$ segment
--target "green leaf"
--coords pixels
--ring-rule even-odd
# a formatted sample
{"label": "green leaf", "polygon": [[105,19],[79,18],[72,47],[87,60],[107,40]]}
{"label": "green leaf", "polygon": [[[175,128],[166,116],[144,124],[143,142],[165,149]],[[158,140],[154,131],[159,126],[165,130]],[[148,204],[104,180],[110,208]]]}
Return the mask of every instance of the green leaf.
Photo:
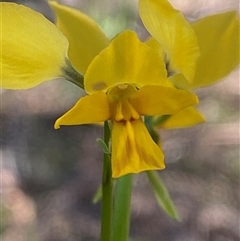
{"label": "green leaf", "polygon": [[161,208],[165,211],[167,215],[179,221],[181,221],[181,220],[177,211],[175,207],[167,189],[157,172],[153,171],[149,171],[147,172],[148,178],[151,184],[156,198]]}
{"label": "green leaf", "polygon": [[92,204],[97,204],[102,198],[102,186],[99,186],[99,187],[94,197],[92,202],[94,203]]}
{"label": "green leaf", "polygon": [[98,142],[102,149],[105,154],[110,155],[110,151],[107,145],[103,139],[99,138],[97,138],[96,141]]}

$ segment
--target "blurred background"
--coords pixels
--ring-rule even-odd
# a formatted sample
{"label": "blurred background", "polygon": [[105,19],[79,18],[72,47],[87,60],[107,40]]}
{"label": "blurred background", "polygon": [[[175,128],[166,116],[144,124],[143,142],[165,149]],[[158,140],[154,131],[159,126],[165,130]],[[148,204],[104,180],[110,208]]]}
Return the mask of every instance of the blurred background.
{"label": "blurred background", "polygon": [[[97,137],[103,137],[102,127],[90,125],[63,127],[55,131],[53,126],[56,119],[69,109],[84,93],[78,88],[63,80],[53,80],[32,89],[21,91],[1,90],[1,107],[0,111],[1,129],[1,144],[0,148],[1,166],[1,210],[0,237],[2,241],[98,241],[100,232],[100,203],[94,205],[92,200],[101,182],[102,156],[101,150],[96,141]],[[196,91],[200,99],[199,107],[208,122],[191,128],[160,131],[166,156],[165,160],[167,168],[159,173],[167,186],[182,220],[178,222],[167,217],[158,206],[145,174],[135,175],[132,202],[131,241],[239,241],[239,235],[239,95],[239,69],[238,68],[222,81],[211,87]],[[111,38],[124,29],[129,28],[137,31],[141,39],[146,39],[147,33],[143,27],[137,12],[137,1],[117,0],[62,0],[61,2],[79,9],[89,15],[98,22],[107,35]],[[190,22],[207,15],[233,9],[238,10],[239,1],[235,0],[194,0],[171,0],[172,4],[183,12]],[[54,23],[54,15],[46,1],[19,0],[15,2],[24,4],[42,13]]]}

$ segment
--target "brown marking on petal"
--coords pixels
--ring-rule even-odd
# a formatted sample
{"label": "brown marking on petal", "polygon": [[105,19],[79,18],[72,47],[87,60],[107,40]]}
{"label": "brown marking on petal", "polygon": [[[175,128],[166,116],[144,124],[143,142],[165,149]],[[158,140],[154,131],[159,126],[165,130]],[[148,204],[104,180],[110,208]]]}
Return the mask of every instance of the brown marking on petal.
{"label": "brown marking on petal", "polygon": [[107,86],[105,82],[101,81],[98,82],[97,82],[93,85],[93,89],[97,91],[99,91],[105,89]]}

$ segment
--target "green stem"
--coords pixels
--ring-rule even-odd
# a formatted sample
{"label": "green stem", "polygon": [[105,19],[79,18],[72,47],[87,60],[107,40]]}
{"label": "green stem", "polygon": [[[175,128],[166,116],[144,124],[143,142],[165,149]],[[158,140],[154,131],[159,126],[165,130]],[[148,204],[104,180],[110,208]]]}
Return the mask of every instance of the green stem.
{"label": "green stem", "polygon": [[[102,205],[101,234],[101,241],[111,241],[112,221],[112,204],[113,206],[112,193],[113,185],[111,167],[111,162],[110,155],[105,153],[104,154],[103,172],[102,181]],[[110,132],[107,121],[104,124],[104,140],[107,145],[108,145],[110,137]]]}
{"label": "green stem", "polygon": [[132,182],[133,176],[132,174],[128,174],[128,175],[118,178],[116,181],[115,199],[114,206],[113,228],[113,236],[112,240],[117,241],[127,241],[129,238],[130,217],[131,209]]}
{"label": "green stem", "polygon": [[68,59],[65,59],[66,65],[66,67],[62,68],[63,74],[64,74],[63,77],[67,80],[81,88],[84,89],[84,77],[79,73],[75,70]]}
{"label": "green stem", "polygon": [[157,126],[162,124],[166,121],[172,116],[170,115],[161,115],[163,116],[159,116],[155,118],[152,118],[152,126]]}

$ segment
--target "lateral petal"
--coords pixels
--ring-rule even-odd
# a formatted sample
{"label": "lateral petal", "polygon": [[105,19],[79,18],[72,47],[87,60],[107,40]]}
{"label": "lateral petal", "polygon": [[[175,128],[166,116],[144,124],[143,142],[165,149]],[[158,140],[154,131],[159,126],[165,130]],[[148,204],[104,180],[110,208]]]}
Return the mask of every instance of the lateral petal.
{"label": "lateral petal", "polygon": [[140,115],[152,116],[159,115],[171,115],[175,114],[185,108],[198,104],[198,99],[196,95],[187,91],[183,90],[179,90],[172,87],[166,87],[150,85],[146,85],[140,89],[137,97],[132,100],[132,104]]}
{"label": "lateral petal", "polygon": [[181,128],[190,127],[204,122],[205,120],[201,113],[195,108],[194,107],[191,107],[184,109],[179,112],[175,114],[170,116],[163,124],[159,126],[157,125],[158,128],[168,129],[177,128]]}
{"label": "lateral petal", "polygon": [[167,75],[164,62],[163,57],[158,54],[156,50],[149,47],[144,43],[140,42],[135,32],[128,30],[126,30],[113,39],[109,46],[106,48],[98,55],[94,59],[90,64],[85,75],[85,82],[84,84],[86,92],[90,94],[100,90],[105,91],[114,86],[120,84],[130,83],[138,86],[142,86],[148,84],[167,84]]}
{"label": "lateral petal", "polygon": [[194,76],[196,65],[197,58],[199,57],[199,50],[196,36],[194,32],[189,23],[185,20],[183,16],[179,11],[175,10],[167,0],[139,0],[139,12],[144,25],[149,32],[160,44],[165,50],[167,54],[168,59],[170,66],[170,71],[181,72],[186,78],[190,83]]}
{"label": "lateral petal", "polygon": [[164,155],[161,150],[159,146],[153,141],[148,132],[144,124],[140,118],[139,120],[131,122],[130,121],[124,122],[113,122],[112,131],[112,177],[115,178],[131,173],[138,173],[142,171],[165,169],[164,160]]}
{"label": "lateral petal", "polygon": [[71,61],[73,65],[76,69],[82,73],[85,73],[87,68],[89,64],[98,53],[107,46],[108,46],[110,41],[102,31],[96,22],[95,22],[88,16],[80,11],[67,6],[61,5],[54,1],[50,1],[49,4],[51,5],[57,16],[57,26],[61,31],[67,38],[69,42],[69,50],[68,54]]}
{"label": "lateral petal", "polygon": [[41,14],[32,10],[27,7],[13,3],[0,3],[0,17],[1,21],[0,25],[1,39],[1,47],[0,59],[2,68],[1,69],[1,87],[8,89],[25,89],[33,87],[43,82],[62,75],[62,68],[66,66],[65,60],[67,56],[68,42],[67,40],[57,28],[56,26],[49,21]]}
{"label": "lateral petal", "polygon": [[56,120],[54,127],[56,129],[60,128],[60,125],[77,125],[93,123],[100,122],[110,119],[110,112],[107,98],[104,92],[99,92],[94,94],[83,97],[74,105],[72,109],[71,109],[62,116]]}
{"label": "lateral petal", "polygon": [[195,76],[191,84],[191,88],[196,88],[210,85],[219,80],[231,72],[239,63],[239,36],[240,31],[239,26],[239,20],[235,11],[229,11],[231,12],[222,13],[211,16],[206,17],[201,19],[193,24],[192,26],[197,36],[201,52],[201,56],[198,61]]}

